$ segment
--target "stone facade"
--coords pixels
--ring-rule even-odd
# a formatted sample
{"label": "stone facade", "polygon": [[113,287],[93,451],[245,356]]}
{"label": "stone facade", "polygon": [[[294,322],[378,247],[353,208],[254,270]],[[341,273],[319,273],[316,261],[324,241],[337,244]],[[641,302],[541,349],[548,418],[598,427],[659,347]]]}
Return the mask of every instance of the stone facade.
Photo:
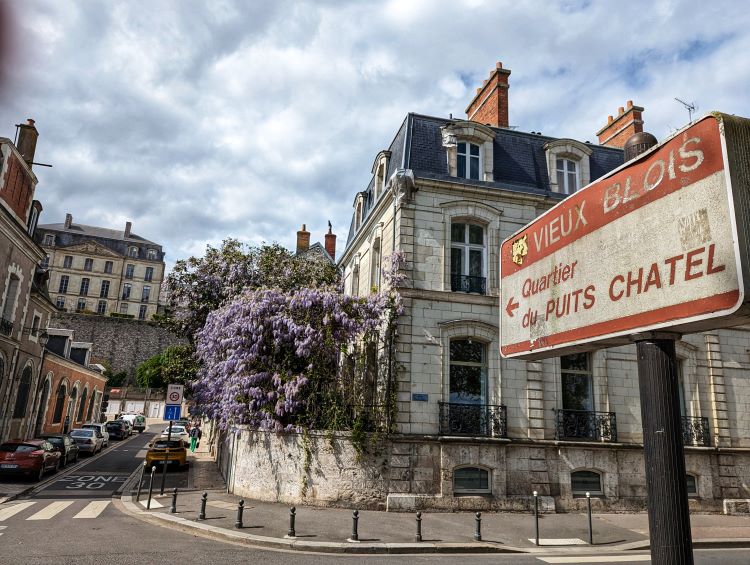
{"label": "stone facade", "polygon": [[126,370],[131,381],[134,382],[135,370],[138,365],[149,358],[160,353],[169,346],[185,344],[186,340],[178,337],[167,330],[152,323],[128,319],[69,313],[56,313],[51,324],[56,327],[74,330],[76,339],[86,342],[92,342],[91,363],[107,362],[114,373]]}

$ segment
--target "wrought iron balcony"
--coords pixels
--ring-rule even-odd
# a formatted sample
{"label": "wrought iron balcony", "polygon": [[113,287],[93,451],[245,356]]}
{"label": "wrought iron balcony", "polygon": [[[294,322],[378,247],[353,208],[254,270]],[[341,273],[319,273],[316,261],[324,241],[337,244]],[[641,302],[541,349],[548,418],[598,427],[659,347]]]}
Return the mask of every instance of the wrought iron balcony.
{"label": "wrought iron balcony", "polygon": [[684,445],[703,446],[711,446],[708,417],[690,417],[682,416],[682,429]]}
{"label": "wrought iron balcony", "polygon": [[616,414],[612,412],[600,412],[577,410],[567,410],[559,409],[556,415],[556,439],[561,440],[585,440],[617,442]]}
{"label": "wrought iron balcony", "polygon": [[471,293],[486,294],[486,278],[484,277],[451,274],[451,290],[454,292],[464,292]]}
{"label": "wrought iron balcony", "polygon": [[502,405],[469,404],[439,402],[440,418],[440,435],[452,435],[498,437],[506,437],[507,429],[506,407]]}
{"label": "wrought iron balcony", "polygon": [[10,336],[13,331],[13,323],[5,318],[0,318],[0,331],[3,335]]}

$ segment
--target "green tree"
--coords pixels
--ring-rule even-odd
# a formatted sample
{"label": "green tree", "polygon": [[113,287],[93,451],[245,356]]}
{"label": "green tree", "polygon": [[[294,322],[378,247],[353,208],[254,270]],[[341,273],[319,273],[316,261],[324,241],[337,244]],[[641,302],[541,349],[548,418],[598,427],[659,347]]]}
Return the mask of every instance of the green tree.
{"label": "green tree", "polygon": [[195,381],[200,365],[194,355],[194,347],[187,345],[170,346],[161,353],[150,358],[139,365],[136,370],[136,383],[143,388],[166,388],[168,384],[183,384],[189,389],[191,381]]}
{"label": "green tree", "polygon": [[106,385],[110,387],[115,387],[122,386],[127,383],[128,375],[126,371],[121,371],[117,373],[113,372],[108,362],[102,363],[105,368],[103,375],[107,380]]}

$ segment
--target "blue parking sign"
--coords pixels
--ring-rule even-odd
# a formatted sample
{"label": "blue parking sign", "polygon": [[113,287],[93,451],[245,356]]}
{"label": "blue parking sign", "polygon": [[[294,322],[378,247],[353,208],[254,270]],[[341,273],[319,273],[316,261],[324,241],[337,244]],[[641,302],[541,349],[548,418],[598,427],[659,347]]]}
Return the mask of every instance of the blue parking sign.
{"label": "blue parking sign", "polygon": [[164,420],[171,421],[180,419],[181,415],[181,405],[166,405],[164,413]]}

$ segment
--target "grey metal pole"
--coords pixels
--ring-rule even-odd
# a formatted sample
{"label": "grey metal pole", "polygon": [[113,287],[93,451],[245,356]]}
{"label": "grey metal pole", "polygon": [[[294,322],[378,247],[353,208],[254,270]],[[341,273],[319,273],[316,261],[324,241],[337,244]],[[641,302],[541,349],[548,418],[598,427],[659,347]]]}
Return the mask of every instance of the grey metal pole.
{"label": "grey metal pole", "polygon": [[533,490],[534,502],[535,528],[535,542],[538,547],[539,545],[539,526],[538,503],[538,492]]}
{"label": "grey metal pole", "polygon": [[290,510],[289,523],[289,527],[287,535],[289,537],[296,537],[295,525],[296,509],[295,507],[291,507]]}
{"label": "grey metal pole", "polygon": [[676,334],[653,333],[635,337],[637,350],[646,475],[651,559],[654,565],[690,565],[694,563],[693,557],[684,455],[675,346]]}
{"label": "grey metal pole", "polygon": [[138,485],[136,500],[136,502],[139,502],[142,486],[143,478],[145,471],[147,465],[145,459],[141,470],[141,474]]}
{"label": "grey metal pole", "polygon": [[358,510],[353,510],[352,527],[352,533],[350,539],[354,541],[358,541],[358,524],[359,514]]}
{"label": "grey metal pole", "polygon": [[177,497],[178,489],[175,487],[173,490],[172,497],[172,501],[170,509],[170,513],[176,513]]}
{"label": "grey metal pole", "polygon": [[244,506],[245,502],[241,499],[238,504],[237,514],[235,524],[235,528],[239,529],[243,528],[243,518]]}
{"label": "grey metal pole", "polygon": [[473,536],[475,541],[480,541],[482,540],[481,531],[481,514],[480,512],[476,512],[475,517],[475,531],[474,536]]}
{"label": "grey metal pole", "polygon": [[416,515],[416,529],[415,542],[422,542],[422,521],[421,512],[417,512]]}
{"label": "grey metal pole", "polygon": [[589,538],[589,545],[593,545],[593,536],[592,513],[592,509],[590,492],[586,492],[587,501],[588,505],[588,516]]}
{"label": "grey metal pole", "polygon": [[147,505],[146,509],[150,509],[151,499],[152,499],[153,483],[154,476],[156,468],[152,466],[150,476],[149,487]]}
{"label": "grey metal pole", "polygon": [[201,503],[200,510],[198,518],[200,520],[205,520],[206,518],[206,504],[208,495],[207,492],[204,492],[201,497]]}
{"label": "grey metal pole", "polygon": [[168,464],[169,446],[171,440],[172,422],[170,419],[168,431],[167,445],[165,448],[165,452],[163,464],[162,474],[162,478],[160,491],[160,495],[164,494],[166,475],[167,468]]}

